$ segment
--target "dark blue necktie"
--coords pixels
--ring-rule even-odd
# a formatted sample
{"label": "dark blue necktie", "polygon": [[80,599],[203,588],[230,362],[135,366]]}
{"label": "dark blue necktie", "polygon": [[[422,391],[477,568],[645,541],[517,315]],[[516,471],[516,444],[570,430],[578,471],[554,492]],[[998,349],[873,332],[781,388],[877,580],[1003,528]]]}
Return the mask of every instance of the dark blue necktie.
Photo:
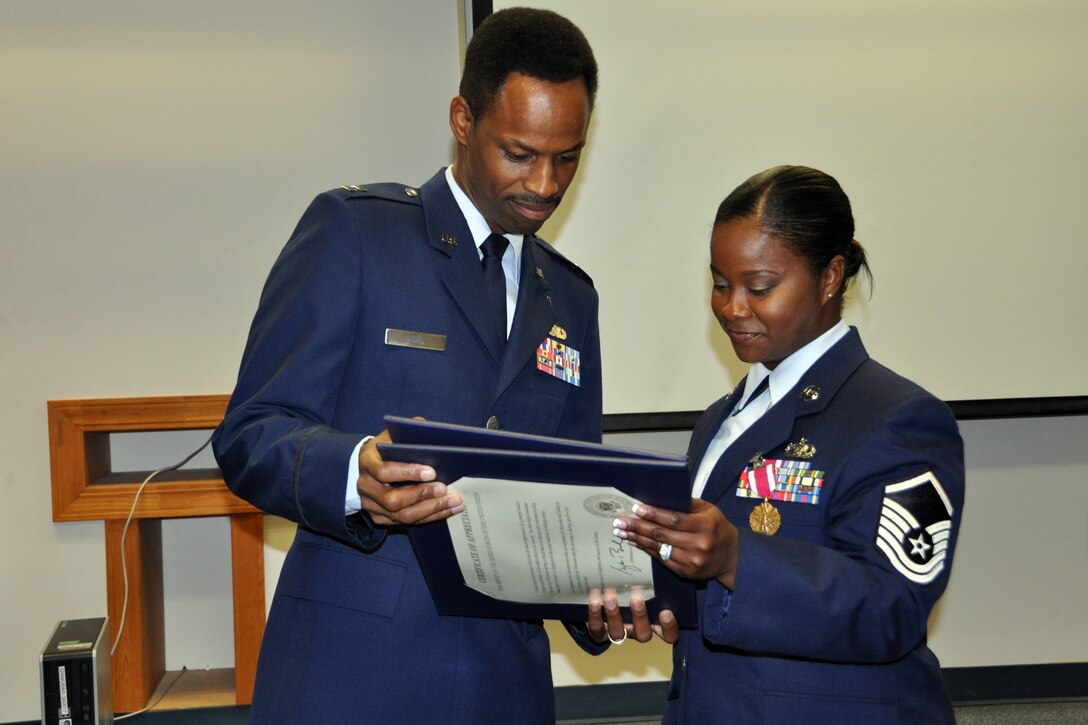
{"label": "dark blue necktie", "polygon": [[502,259],[509,242],[503,235],[491,234],[481,246],[483,257],[482,262],[485,281],[485,291],[487,296],[489,308],[493,316],[495,328],[499,341],[504,345],[507,335],[506,286],[506,279],[502,264]]}
{"label": "dark blue necktie", "polygon": [[744,408],[748,406],[752,402],[761,396],[769,387],[769,375],[767,375],[759,382],[751,394],[744,403],[743,405],[738,406],[732,411],[731,415],[736,415]]}

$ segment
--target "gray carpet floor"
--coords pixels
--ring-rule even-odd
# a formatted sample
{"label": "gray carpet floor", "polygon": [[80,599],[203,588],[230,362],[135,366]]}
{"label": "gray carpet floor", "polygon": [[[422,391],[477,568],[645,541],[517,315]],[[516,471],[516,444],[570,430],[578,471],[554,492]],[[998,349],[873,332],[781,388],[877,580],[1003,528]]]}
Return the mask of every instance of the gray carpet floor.
{"label": "gray carpet floor", "polygon": [[[1068,702],[1051,702],[963,705],[955,708],[957,725],[1088,725],[1088,701],[1070,701]],[[660,719],[629,720],[621,719],[599,719],[595,720],[570,720],[562,721],[557,725],[660,725]]]}

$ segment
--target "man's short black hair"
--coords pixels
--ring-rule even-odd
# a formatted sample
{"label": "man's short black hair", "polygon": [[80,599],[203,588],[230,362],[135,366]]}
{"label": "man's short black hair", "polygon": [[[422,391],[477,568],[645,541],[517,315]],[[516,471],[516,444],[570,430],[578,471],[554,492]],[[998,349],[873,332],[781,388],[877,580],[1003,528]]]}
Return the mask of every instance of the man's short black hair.
{"label": "man's short black hair", "polygon": [[597,66],[591,47],[580,29],[569,20],[553,11],[518,7],[499,11],[487,17],[475,32],[467,48],[464,68],[459,93],[466,101],[474,117],[478,119],[487,113],[509,74],[515,72],[552,83],[563,83],[581,77],[584,81],[592,110],[597,88]]}

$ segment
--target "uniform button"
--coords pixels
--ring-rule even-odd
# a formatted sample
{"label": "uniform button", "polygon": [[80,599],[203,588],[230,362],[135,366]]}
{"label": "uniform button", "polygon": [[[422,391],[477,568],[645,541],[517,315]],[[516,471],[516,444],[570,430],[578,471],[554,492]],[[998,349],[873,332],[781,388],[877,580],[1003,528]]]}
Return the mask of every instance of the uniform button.
{"label": "uniform button", "polygon": [[497,416],[493,416],[489,417],[486,423],[486,428],[490,430],[498,430],[500,427],[500,422]]}
{"label": "uniform button", "polygon": [[682,670],[686,670],[686,655],[681,657],[681,660],[680,665]]}

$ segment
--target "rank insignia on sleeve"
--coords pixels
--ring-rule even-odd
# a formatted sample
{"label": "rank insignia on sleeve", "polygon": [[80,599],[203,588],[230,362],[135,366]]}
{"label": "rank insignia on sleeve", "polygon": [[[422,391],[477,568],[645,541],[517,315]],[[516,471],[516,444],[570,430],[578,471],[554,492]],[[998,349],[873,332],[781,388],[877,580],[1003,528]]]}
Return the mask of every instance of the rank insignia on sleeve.
{"label": "rank insignia on sleeve", "polygon": [[934,474],[928,471],[911,479],[886,485],[876,541],[876,545],[899,572],[912,581],[921,584],[931,583],[944,569],[952,526],[951,518],[953,511],[949,498]]}
{"label": "rank insignia on sleeve", "polygon": [[755,460],[743,471],[735,495],[744,498],[762,498],[753,484],[752,475],[753,471],[764,467],[768,464],[772,464],[774,475],[773,485],[767,498],[771,500],[795,503],[818,504],[825,478],[825,471],[813,470],[811,461],[805,461],[786,459],[764,459],[760,456],[759,460]]}
{"label": "rank insignia on sleeve", "polygon": [[547,336],[539,346],[536,354],[537,362],[537,369],[576,386],[580,386],[580,355],[578,351]]}

